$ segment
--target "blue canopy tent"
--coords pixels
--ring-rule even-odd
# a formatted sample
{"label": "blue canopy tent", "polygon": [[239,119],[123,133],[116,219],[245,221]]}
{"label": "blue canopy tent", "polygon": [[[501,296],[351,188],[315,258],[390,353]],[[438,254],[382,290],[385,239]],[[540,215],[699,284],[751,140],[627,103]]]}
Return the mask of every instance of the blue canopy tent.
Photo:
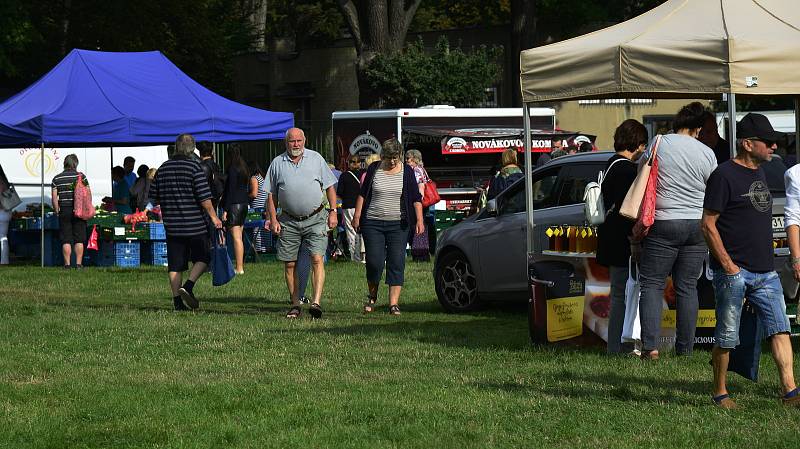
{"label": "blue canopy tent", "polygon": [[[213,142],[280,139],[293,124],[293,114],[267,111],[243,105],[219,96],[191,79],[158,51],[125,53],[91,51],[74,49],[58,65],[31,86],[0,104],[0,147],[41,146],[43,161],[45,145],[73,144],[114,145],[173,142],[178,134],[190,133],[198,140]],[[42,203],[44,199],[44,173],[42,164]]]}

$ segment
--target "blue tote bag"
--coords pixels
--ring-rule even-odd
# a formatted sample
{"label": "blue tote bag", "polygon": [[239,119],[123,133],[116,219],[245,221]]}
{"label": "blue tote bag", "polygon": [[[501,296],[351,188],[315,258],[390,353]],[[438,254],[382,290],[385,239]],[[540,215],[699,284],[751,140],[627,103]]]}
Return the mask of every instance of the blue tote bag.
{"label": "blue tote bag", "polygon": [[229,282],[234,278],[235,274],[226,246],[222,241],[222,230],[213,230],[213,243],[211,251],[211,260],[212,282],[212,286],[220,286]]}
{"label": "blue tote bag", "polygon": [[750,380],[757,381],[759,368],[759,364],[761,353],[761,343],[763,338],[764,330],[754,306],[746,300],[742,308],[740,321],[739,334],[740,344],[730,352],[728,371],[735,372]]}

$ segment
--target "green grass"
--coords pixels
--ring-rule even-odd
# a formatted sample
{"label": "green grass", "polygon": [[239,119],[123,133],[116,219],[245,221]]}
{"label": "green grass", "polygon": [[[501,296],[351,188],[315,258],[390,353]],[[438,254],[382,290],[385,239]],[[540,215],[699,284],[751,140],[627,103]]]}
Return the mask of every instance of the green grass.
{"label": "green grass", "polygon": [[246,447],[351,448],[624,447],[796,447],[800,411],[784,409],[779,403],[776,370],[767,354],[762,361],[762,381],[756,384],[732,375],[731,389],[742,409],[731,413],[710,406],[708,352],[698,351],[690,358],[665,357],[656,363],[603,355],[601,348],[530,347],[523,307],[495,307],[470,315],[444,315],[434,297],[429,264],[409,264],[400,317],[389,317],[384,308],[367,317],[360,313],[365,291],[361,264],[330,263],[324,301],[325,319],[289,321],[282,317],[288,307],[280,264],[247,265],[247,273],[225,287],[213,288],[207,275],[196,287],[202,310],[195,313],[172,313],[165,272],[159,269],[89,269],[81,272],[25,267],[0,268],[0,447]]}

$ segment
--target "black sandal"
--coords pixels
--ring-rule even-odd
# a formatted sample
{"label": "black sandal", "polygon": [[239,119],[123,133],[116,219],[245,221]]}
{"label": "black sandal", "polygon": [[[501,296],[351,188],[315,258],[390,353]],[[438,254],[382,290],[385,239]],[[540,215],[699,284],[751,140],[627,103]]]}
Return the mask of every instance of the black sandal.
{"label": "black sandal", "polygon": [[389,314],[392,315],[398,316],[402,314],[398,305],[393,305],[389,307]]}
{"label": "black sandal", "polygon": [[309,308],[309,312],[312,317],[316,319],[317,319],[321,318],[322,314],[322,309],[319,303],[312,303]]}
{"label": "black sandal", "polygon": [[367,301],[364,305],[364,313],[370,313],[374,311],[375,307],[374,307],[377,301],[377,294],[373,297],[368,294],[367,297]]}
{"label": "black sandal", "polygon": [[298,306],[292,306],[286,315],[286,318],[290,319],[294,319],[299,317],[301,315],[302,311],[300,307]]}

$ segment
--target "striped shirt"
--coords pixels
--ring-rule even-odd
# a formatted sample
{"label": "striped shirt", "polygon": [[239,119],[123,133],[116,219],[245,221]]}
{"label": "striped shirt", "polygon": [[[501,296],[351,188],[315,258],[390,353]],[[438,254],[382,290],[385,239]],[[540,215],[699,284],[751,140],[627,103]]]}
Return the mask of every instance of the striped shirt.
{"label": "striped shirt", "polygon": [[206,234],[208,230],[205,213],[200,203],[211,198],[211,192],[204,171],[197,161],[187,158],[176,157],[165,162],[159,167],[150,189],[150,196],[161,208],[162,217],[167,235],[175,237],[188,237]]}
{"label": "striped shirt", "polygon": [[402,204],[399,200],[403,192],[403,170],[390,174],[379,168],[376,172],[373,182],[372,191],[372,199],[366,214],[366,218],[375,220],[388,221],[398,221],[402,219],[404,215]]}
{"label": "striped shirt", "polygon": [[57,191],[59,208],[62,210],[72,210],[75,185],[79,175],[83,176],[83,180],[87,178],[83,173],[73,170],[66,170],[55,176],[52,181],[52,185]]}
{"label": "striped shirt", "polygon": [[257,195],[255,199],[251,200],[250,205],[251,208],[265,208],[266,202],[268,195],[264,184],[266,180],[259,174],[257,174],[252,177],[256,179],[258,186]]}

